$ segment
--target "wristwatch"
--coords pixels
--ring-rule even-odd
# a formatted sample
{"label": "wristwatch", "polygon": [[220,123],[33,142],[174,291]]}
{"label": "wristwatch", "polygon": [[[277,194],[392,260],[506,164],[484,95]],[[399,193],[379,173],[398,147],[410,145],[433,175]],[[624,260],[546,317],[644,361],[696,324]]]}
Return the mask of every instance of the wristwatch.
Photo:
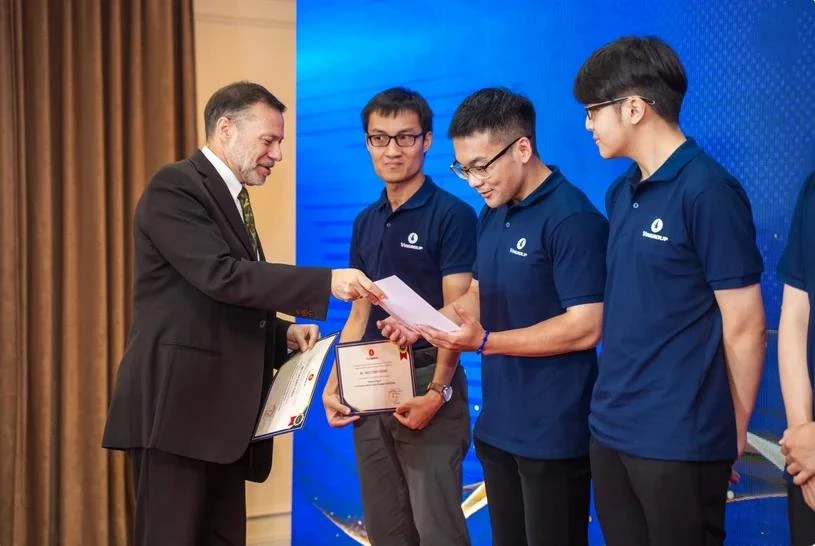
{"label": "wristwatch", "polygon": [[452,396],[453,390],[451,385],[439,384],[441,383],[430,382],[427,387],[428,392],[432,390],[440,394],[444,403],[449,402]]}

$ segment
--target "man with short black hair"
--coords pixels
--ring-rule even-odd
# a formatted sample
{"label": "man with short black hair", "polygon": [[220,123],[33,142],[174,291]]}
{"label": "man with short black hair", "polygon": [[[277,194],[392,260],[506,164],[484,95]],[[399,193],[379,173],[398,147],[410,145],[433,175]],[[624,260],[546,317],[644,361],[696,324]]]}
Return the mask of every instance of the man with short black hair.
{"label": "man with short black hair", "polygon": [[586,110],[585,128],[591,132],[602,158],[628,157],[635,162],[606,191],[606,209],[610,224],[602,351],[589,420],[593,439],[591,461],[597,513],[608,546],[723,545],[726,492],[733,462],[742,453],[763,367],[765,344],[765,320],[759,282],[763,264],[756,242],[750,203],[740,183],[680,130],[678,119],[687,84],[684,68],[675,52],[659,38],[625,37],[598,49],[581,67],[574,83],[574,95]]}
{"label": "man with short black hair", "polygon": [[[354,422],[354,440],[366,529],[373,546],[465,546],[470,542],[461,504],[463,459],[469,447],[470,437],[466,378],[455,353],[435,349],[422,340],[413,346],[417,396],[399,405],[394,414],[356,416],[340,401],[335,368],[322,394],[328,422],[335,428]],[[396,274],[436,309],[458,298],[469,287],[475,251],[475,211],[466,203],[439,187],[424,172],[424,160],[432,141],[432,111],[420,93],[404,88],[390,88],[374,96],[362,110],[361,121],[374,170],[385,186],[379,199],[356,216],[353,228],[349,263],[376,280]],[[341,342],[382,340],[375,322],[387,315],[382,309],[362,300],[355,301],[341,334]]]}
{"label": "man with short black hair", "polygon": [[[485,88],[467,97],[455,111],[448,133],[456,153],[451,169],[481,195],[486,205],[479,216],[477,256],[472,281],[466,294],[441,311],[462,328],[453,334],[422,326],[417,330],[435,346],[456,351],[475,351],[482,356],[483,406],[474,430],[476,452],[483,466],[493,546],[587,545],[590,487],[588,412],[591,390],[596,373],[596,345],[600,336],[608,224],[589,199],[563,176],[557,167],[543,163],[536,148],[536,112],[528,98],[504,88]],[[397,341],[415,335],[390,319],[381,323],[383,334]]]}

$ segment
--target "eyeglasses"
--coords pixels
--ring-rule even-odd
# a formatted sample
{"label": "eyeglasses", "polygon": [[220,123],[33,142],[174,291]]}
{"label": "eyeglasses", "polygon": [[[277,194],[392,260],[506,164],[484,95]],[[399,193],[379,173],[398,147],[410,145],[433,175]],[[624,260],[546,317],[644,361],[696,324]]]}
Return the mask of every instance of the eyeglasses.
{"label": "eyeglasses", "polygon": [[369,134],[366,138],[369,144],[373,147],[388,147],[392,139],[396,141],[397,146],[402,147],[412,147],[418,138],[424,136],[425,133],[411,134],[407,134],[401,133],[393,136],[382,133],[375,134]]}
{"label": "eyeglasses", "polygon": [[468,180],[471,175],[480,180],[487,180],[491,175],[488,168],[499,159],[516,143],[525,136],[523,135],[518,137],[511,142],[484,165],[480,166],[467,167],[455,160],[449,166],[452,172],[464,180]]}
{"label": "eyeglasses", "polygon": [[606,106],[627,100],[633,98],[638,98],[650,105],[655,105],[655,100],[637,95],[631,95],[589,105],[585,105],[586,116],[588,120],[592,120],[595,111]]}

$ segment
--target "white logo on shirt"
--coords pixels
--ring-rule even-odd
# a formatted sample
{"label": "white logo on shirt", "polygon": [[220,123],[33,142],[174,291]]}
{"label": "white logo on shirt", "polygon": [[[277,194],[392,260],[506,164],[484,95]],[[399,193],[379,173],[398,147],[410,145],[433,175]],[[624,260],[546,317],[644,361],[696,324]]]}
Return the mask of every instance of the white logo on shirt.
{"label": "white logo on shirt", "polygon": [[417,245],[416,244],[419,238],[417,233],[411,232],[407,238],[407,243],[403,242],[399,242],[401,247],[413,250],[423,250],[423,246]]}
{"label": "white logo on shirt", "polygon": [[664,242],[669,241],[667,236],[658,235],[658,233],[662,231],[664,224],[663,220],[660,218],[656,218],[652,223],[650,227],[651,232],[644,230],[642,232],[642,237]]}
{"label": "white logo on shirt", "polygon": [[527,240],[523,237],[518,240],[515,248],[510,247],[509,252],[513,254],[518,256],[525,257],[528,255],[526,252],[522,252],[522,249],[526,246]]}

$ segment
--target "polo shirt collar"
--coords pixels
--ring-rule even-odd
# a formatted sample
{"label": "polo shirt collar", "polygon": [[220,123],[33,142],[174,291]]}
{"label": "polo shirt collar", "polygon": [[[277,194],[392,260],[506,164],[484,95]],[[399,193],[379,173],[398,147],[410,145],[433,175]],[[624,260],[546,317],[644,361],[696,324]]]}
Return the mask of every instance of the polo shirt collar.
{"label": "polo shirt collar", "polygon": [[[405,203],[400,206],[398,210],[407,210],[419,208],[427,203],[430,198],[435,192],[437,187],[433,182],[430,176],[425,176],[425,180],[420,187]],[[383,188],[380,198],[377,202],[377,206],[380,210],[385,209],[390,211],[390,203],[387,196],[387,191]]]}
{"label": "polo shirt collar", "polygon": [[[681,169],[702,151],[693,138],[688,137],[684,143],[678,147],[658,169],[645,181],[650,182],[669,182],[675,180],[678,176]],[[625,175],[631,185],[635,187],[641,182],[641,173],[638,165],[634,162],[628,170]]]}
{"label": "polo shirt collar", "polygon": [[524,208],[533,205],[553,192],[564,179],[558,167],[553,165],[546,165],[551,171],[550,175],[543,181],[527,196],[521,201],[515,204],[511,205],[511,208]]}

